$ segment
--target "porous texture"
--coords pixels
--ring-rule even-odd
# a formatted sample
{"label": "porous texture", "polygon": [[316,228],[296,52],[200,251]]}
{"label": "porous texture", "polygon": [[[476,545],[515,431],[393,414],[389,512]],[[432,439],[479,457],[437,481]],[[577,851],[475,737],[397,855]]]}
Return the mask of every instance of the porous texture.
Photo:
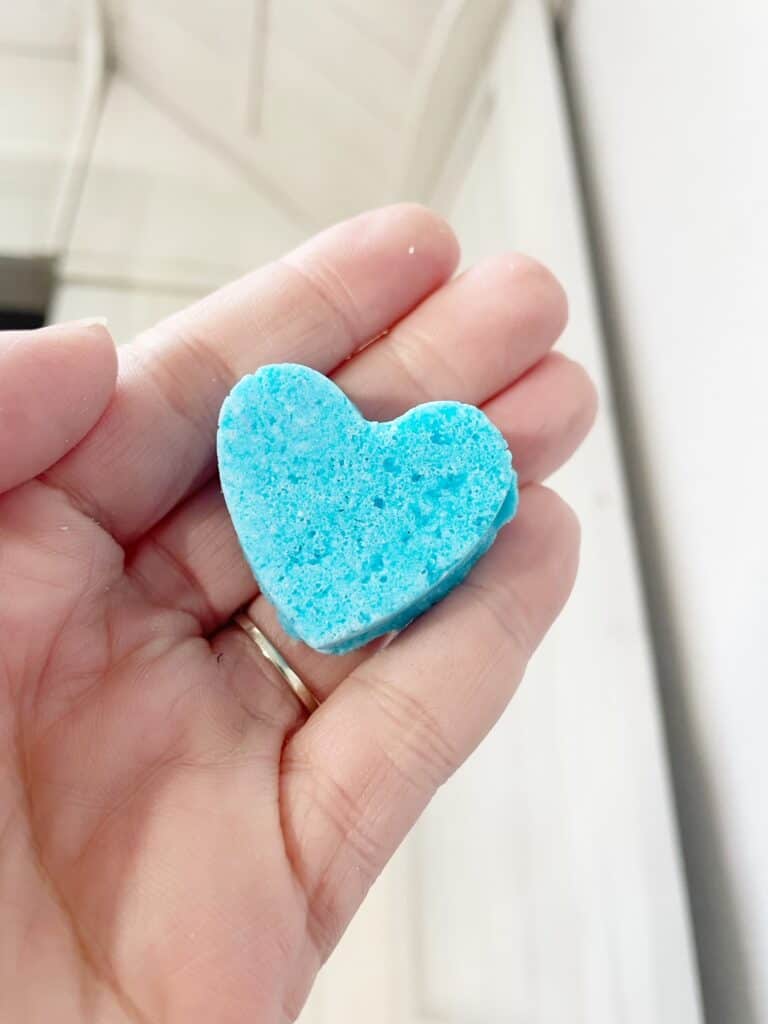
{"label": "porous texture", "polygon": [[392,422],[369,422],[328,378],[304,366],[276,363],[240,380],[221,407],[218,436],[218,459],[224,496],[244,552],[263,594],[276,606],[285,632],[326,653],[344,653],[405,624],[436,602],[461,581],[517,509],[517,487],[511,457],[503,437],[482,412],[472,406],[451,402],[436,402],[418,406]]}

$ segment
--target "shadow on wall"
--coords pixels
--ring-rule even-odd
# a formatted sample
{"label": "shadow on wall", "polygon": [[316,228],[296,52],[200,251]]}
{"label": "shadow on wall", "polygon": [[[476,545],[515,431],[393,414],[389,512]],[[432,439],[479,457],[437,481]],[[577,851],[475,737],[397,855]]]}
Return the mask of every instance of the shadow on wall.
{"label": "shadow on wall", "polygon": [[[646,499],[651,492],[651,474],[635,412],[631,382],[621,354],[627,350],[622,335],[620,308],[612,275],[608,237],[601,222],[599,197],[582,142],[576,135],[571,139],[578,161],[600,313],[616,403],[648,618],[651,626],[656,673],[660,695],[697,957],[704,1013],[708,1024],[761,1024],[746,967],[748,960],[726,856],[727,838],[719,825],[711,774],[697,736],[695,718],[685,684],[684,662],[672,606],[657,524]],[[569,65],[567,48],[557,39],[572,124],[582,122],[575,77]]]}

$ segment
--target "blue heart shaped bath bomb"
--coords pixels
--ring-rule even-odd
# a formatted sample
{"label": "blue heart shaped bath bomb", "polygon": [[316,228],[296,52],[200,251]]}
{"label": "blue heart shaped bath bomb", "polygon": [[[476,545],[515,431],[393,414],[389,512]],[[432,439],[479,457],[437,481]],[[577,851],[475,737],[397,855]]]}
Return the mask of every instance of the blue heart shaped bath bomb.
{"label": "blue heart shaped bath bomb", "polygon": [[344,653],[407,623],[455,587],[494,540],[499,528],[516,514],[517,480],[505,439],[478,408],[457,402],[435,402],[418,406],[392,422],[368,422],[330,379],[304,366],[276,363],[240,380],[223,403],[219,418],[218,457],[223,493],[243,550],[263,594],[275,605],[286,633],[325,653]]}

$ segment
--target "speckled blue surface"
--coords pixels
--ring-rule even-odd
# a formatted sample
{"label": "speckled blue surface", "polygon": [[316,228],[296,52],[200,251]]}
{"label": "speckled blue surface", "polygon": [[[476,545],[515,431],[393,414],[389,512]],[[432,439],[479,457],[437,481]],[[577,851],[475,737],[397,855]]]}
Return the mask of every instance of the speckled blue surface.
{"label": "speckled blue surface", "polygon": [[287,633],[326,653],[343,653],[404,625],[457,586],[493,541],[499,528],[516,514],[517,500],[516,476],[505,440],[484,414],[474,407],[448,401],[420,405],[392,422],[369,422],[328,378],[304,366],[276,363],[240,380],[224,402],[219,416],[218,457],[223,493],[244,552],[261,590],[276,607]]}

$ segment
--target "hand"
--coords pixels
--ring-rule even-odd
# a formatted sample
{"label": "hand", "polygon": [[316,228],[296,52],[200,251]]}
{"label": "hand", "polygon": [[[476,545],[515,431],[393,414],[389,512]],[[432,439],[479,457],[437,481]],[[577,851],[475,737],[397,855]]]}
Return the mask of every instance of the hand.
{"label": "hand", "polygon": [[[588,429],[596,408],[593,389],[581,367],[548,351],[566,322],[565,296],[548,271],[518,254],[493,258],[449,282],[457,260],[457,244],[443,221],[419,207],[398,206],[364,215],[325,232],[291,254],[153,328],[118,354],[104,327],[75,324],[0,336],[0,996],[6,1021],[270,1023],[294,1020],[321,965],[382,868],[437,788],[465,759],[510,701],[530,655],[569,594],[577,563],[578,529],[570,510],[537,482],[569,457]],[[287,639],[262,597],[255,600],[250,613],[325,703],[310,717],[241,630],[227,625],[234,611],[256,597],[215,478],[214,443],[218,408],[233,382],[266,361],[301,361],[330,374],[370,418],[386,419],[428,399],[456,399],[481,405],[509,440],[522,485],[520,512],[462,586],[381,650],[326,657]]]}

